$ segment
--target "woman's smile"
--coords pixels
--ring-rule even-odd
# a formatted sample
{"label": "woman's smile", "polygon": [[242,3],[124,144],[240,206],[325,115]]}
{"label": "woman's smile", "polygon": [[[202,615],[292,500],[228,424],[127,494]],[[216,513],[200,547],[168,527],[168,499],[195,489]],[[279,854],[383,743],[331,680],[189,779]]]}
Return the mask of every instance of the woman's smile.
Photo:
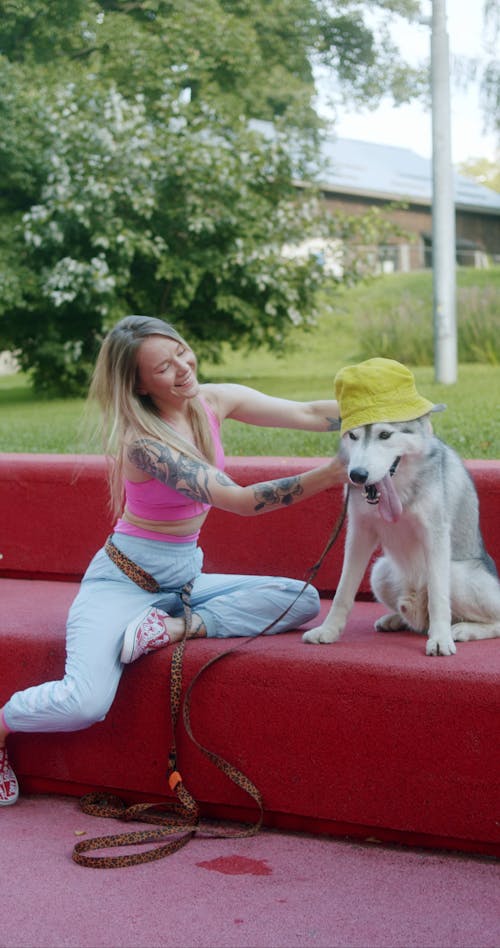
{"label": "woman's smile", "polygon": [[138,394],[149,395],[157,405],[167,403],[173,398],[191,398],[198,394],[199,386],[196,374],[196,358],[192,350],[176,340],[158,335],[151,335],[141,345],[137,356],[138,379]]}

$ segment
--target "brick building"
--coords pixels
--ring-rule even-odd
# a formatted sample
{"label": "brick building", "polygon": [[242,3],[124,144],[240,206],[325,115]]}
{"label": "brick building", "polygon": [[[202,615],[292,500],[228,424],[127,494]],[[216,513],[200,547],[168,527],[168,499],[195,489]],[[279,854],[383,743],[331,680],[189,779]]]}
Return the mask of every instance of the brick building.
{"label": "brick building", "polygon": [[[385,216],[407,232],[408,236],[396,237],[382,247],[374,248],[380,268],[387,270],[411,270],[431,267],[432,261],[432,163],[409,149],[349,139],[331,138],[323,143],[319,181],[329,208],[345,210],[349,214],[361,214],[371,207],[384,208]],[[454,184],[456,219],[456,256],[458,265],[486,266],[490,263],[500,263],[500,194],[454,171]],[[400,206],[387,209],[396,202]]]}

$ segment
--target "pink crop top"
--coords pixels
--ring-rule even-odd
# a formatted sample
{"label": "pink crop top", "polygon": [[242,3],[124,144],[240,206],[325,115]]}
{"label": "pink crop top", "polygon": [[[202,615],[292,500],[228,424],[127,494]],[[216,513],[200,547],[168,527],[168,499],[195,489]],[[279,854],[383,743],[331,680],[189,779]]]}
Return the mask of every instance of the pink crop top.
{"label": "pink crop top", "polygon": [[[134,482],[124,479],[126,505],[131,514],[142,519],[161,522],[186,520],[199,515],[210,509],[210,505],[193,500],[155,478],[151,478],[142,482]],[[120,518],[114,528],[115,532],[151,539],[178,542],[187,542],[197,538],[199,532],[188,536],[177,536],[148,530]],[[208,403],[200,397],[199,399],[206,413],[215,444],[215,465],[223,471],[225,460],[218,419]]]}

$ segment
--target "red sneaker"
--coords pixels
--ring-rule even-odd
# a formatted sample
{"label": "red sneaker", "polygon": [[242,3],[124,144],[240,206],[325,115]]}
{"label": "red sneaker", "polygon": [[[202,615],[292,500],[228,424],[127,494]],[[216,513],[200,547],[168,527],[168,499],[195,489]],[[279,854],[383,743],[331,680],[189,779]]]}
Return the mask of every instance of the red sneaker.
{"label": "red sneaker", "polygon": [[18,800],[19,792],[18,781],[12,768],[9,761],[6,746],[0,749],[0,806],[12,805]]}
{"label": "red sneaker", "polygon": [[126,629],[120,659],[122,663],[131,663],[143,655],[168,645],[170,641],[166,626],[166,620],[170,617],[164,611],[154,608],[148,608],[128,624]]}

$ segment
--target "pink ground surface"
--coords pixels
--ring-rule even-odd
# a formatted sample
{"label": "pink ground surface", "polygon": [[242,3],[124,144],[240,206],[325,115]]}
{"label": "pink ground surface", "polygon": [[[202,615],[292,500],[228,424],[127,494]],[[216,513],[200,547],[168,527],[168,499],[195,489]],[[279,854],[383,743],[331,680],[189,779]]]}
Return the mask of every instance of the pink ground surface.
{"label": "pink ground surface", "polygon": [[122,869],[101,870],[79,867],[70,858],[77,839],[123,831],[122,824],[81,814],[76,798],[26,796],[13,807],[0,809],[1,948],[158,948],[171,945],[180,948],[219,948],[245,946],[252,948],[346,948],[351,945],[360,948],[498,948],[500,944],[500,864],[492,860],[436,851],[413,850],[265,830],[254,838],[237,840],[194,839],[176,854],[150,864]]}

